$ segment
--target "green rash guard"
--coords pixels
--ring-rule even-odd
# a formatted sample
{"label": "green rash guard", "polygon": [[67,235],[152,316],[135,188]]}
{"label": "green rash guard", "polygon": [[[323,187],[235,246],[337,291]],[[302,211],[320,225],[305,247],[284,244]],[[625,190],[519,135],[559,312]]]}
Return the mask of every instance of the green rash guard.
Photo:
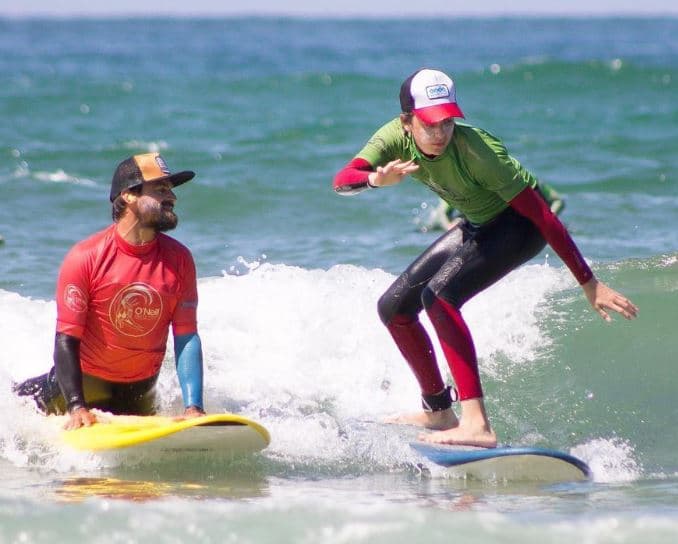
{"label": "green rash guard", "polygon": [[462,212],[471,223],[478,225],[487,223],[508,207],[508,203],[526,187],[536,188],[538,180],[515,159],[509,155],[503,143],[487,131],[462,123],[457,123],[450,143],[442,155],[432,158],[426,157],[417,147],[411,134],[405,133],[399,117],[381,127],[356,156],[369,162],[373,167],[382,166],[396,159],[407,161],[413,160],[420,168],[410,175],[430,188],[453,207]]}

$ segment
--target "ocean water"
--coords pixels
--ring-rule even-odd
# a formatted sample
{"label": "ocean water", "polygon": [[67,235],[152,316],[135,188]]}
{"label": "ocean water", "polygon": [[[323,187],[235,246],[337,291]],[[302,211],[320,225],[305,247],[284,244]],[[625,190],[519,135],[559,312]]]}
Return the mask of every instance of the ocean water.
{"label": "ocean water", "polygon": [[[397,538],[418,542],[498,542],[673,543],[678,536],[678,381],[675,330],[678,316],[678,19],[605,19],[302,20],[276,19],[0,20],[0,389],[0,542],[391,542]],[[492,423],[503,443],[551,447],[572,453],[591,464],[593,481],[546,486],[532,483],[456,479],[418,456],[408,445],[418,430],[380,423],[386,415],[418,407],[417,386],[376,315],[376,301],[395,276],[439,234],[428,227],[436,197],[415,183],[343,198],[331,191],[332,176],[380,125],[397,114],[399,82],[420,66],[438,67],[453,74],[466,119],[495,133],[527,167],[566,196],[564,220],[597,275],[641,306],[638,320],[604,323],[591,311],[571,275],[549,249],[467,304],[463,311],[475,338]],[[236,411],[262,422],[272,432],[272,445],[262,454],[233,463],[207,458],[154,459],[73,453],[55,445],[53,429],[27,404],[12,396],[10,383],[46,371],[51,364],[55,314],[54,283],[61,260],[72,244],[110,223],[108,188],[115,164],[134,153],[159,150],[173,169],[195,169],[196,179],[177,190],[180,226],[171,234],[192,248],[199,274],[199,324],[205,352],[207,409]],[[180,392],[168,357],[160,379],[164,412],[180,411]]]}

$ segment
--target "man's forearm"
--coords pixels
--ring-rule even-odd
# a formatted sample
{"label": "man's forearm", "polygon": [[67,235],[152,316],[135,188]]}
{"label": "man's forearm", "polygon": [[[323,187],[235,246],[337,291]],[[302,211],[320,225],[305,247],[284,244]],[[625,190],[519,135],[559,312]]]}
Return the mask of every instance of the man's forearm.
{"label": "man's forearm", "polygon": [[67,408],[69,412],[80,407],[85,407],[85,402],[82,381],[82,371],[80,365],[80,340],[72,336],[62,333],[56,333],[55,339],[54,360],[57,381],[66,402]]}

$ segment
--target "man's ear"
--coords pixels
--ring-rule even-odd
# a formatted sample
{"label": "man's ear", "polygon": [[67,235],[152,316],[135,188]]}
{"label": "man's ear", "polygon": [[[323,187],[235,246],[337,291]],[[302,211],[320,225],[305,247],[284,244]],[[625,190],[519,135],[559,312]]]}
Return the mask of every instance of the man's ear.
{"label": "man's ear", "polygon": [[123,190],[121,193],[121,196],[126,203],[129,204],[136,201],[138,197],[138,195],[131,191],[127,190]]}

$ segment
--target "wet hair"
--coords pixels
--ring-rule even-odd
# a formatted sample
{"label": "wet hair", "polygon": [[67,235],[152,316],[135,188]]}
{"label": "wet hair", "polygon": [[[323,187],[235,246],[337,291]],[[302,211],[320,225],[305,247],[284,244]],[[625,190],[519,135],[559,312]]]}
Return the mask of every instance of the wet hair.
{"label": "wet hair", "polygon": [[[117,223],[123,215],[126,208],[127,208],[127,204],[123,197],[122,198],[122,193],[116,197],[112,203],[112,217],[113,221]],[[140,195],[142,191],[142,185],[138,185],[129,188],[124,190],[126,190],[135,194]]]}

